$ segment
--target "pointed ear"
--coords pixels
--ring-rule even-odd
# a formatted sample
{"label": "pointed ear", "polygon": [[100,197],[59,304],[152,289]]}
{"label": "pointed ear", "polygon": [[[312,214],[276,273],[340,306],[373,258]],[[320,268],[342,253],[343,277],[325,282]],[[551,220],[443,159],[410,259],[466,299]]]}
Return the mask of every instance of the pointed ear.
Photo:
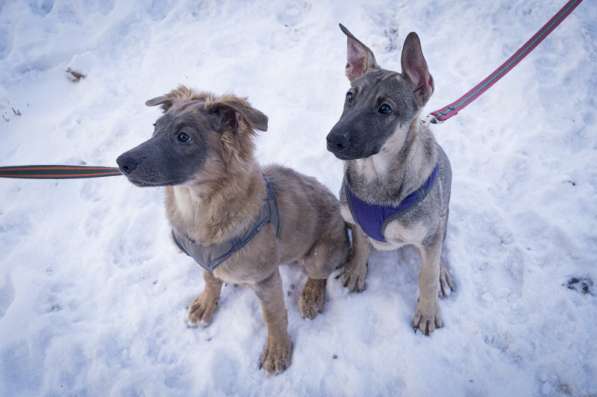
{"label": "pointed ear", "polygon": [[414,85],[418,104],[422,106],[427,102],[433,92],[434,88],[433,79],[428,70],[427,64],[422,52],[420,40],[416,33],[410,32],[406,38],[403,46],[401,58],[402,72]]}
{"label": "pointed ear", "polygon": [[374,68],[379,68],[376,62],[373,52],[353,35],[346,27],[341,24],[338,25],[342,31],[347,37],[347,63],[345,69],[345,73],[347,77],[351,82],[365,74],[368,71]]}
{"label": "pointed ear", "polygon": [[268,125],[268,118],[265,114],[251,106],[245,99],[232,96],[225,96],[219,100],[208,105],[209,112],[219,117],[221,124],[224,128],[229,128],[235,130],[239,127],[239,123],[241,119],[252,129],[267,131]]}
{"label": "pointed ear", "polygon": [[156,106],[161,105],[161,107],[164,113],[172,106],[173,102],[173,97],[169,95],[162,95],[164,96],[160,96],[147,100],[145,103],[146,106]]}

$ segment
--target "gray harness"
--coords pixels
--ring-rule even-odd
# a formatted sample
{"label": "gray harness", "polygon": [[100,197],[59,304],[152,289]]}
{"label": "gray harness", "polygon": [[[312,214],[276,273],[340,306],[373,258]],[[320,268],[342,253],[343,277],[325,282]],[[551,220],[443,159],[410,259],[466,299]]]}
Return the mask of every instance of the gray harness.
{"label": "gray harness", "polygon": [[193,259],[206,270],[211,272],[215,270],[218,266],[244,247],[254,238],[265,225],[271,223],[276,232],[276,237],[279,237],[280,231],[280,224],[278,208],[275,194],[271,182],[266,179],[267,196],[263,203],[259,214],[256,220],[252,226],[242,234],[224,242],[207,246],[202,245],[189,237],[183,233],[179,233],[174,229],[172,229],[172,237],[179,248]]}

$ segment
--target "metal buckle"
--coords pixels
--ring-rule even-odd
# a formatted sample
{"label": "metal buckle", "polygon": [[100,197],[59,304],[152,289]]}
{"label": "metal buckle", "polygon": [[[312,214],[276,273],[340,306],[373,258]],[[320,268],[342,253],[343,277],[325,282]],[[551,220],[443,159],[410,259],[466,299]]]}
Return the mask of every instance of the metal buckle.
{"label": "metal buckle", "polygon": [[421,121],[423,125],[436,124],[441,124],[443,121],[438,120],[434,115],[430,113],[425,118],[421,119]]}

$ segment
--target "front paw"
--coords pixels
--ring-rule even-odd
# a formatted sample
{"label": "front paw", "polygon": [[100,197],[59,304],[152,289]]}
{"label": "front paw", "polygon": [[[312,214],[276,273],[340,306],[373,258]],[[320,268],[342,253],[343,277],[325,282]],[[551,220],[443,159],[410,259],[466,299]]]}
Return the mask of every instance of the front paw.
{"label": "front paw", "polygon": [[275,338],[269,336],[259,360],[259,369],[263,368],[270,374],[278,374],[284,371],[290,366],[292,353],[292,343],[289,336]]}
{"label": "front paw", "polygon": [[199,325],[206,326],[210,324],[218,305],[218,297],[216,297],[204,290],[194,301],[189,308],[187,323],[190,327],[195,327]]}
{"label": "front paw", "polygon": [[304,287],[300,298],[299,299],[299,310],[303,318],[314,319],[318,314],[322,312],[325,303],[326,287],[326,279],[321,280],[309,278]]}
{"label": "front paw", "polygon": [[428,303],[423,303],[419,300],[413,320],[412,325],[415,332],[419,331],[428,336],[436,329],[444,327],[438,302],[436,301]]}
{"label": "front paw", "polygon": [[346,288],[351,292],[361,292],[365,290],[366,286],[366,278],[368,270],[368,262],[363,265],[350,266],[350,264],[347,264],[342,273],[341,273],[335,278],[338,279],[339,277],[343,285]]}

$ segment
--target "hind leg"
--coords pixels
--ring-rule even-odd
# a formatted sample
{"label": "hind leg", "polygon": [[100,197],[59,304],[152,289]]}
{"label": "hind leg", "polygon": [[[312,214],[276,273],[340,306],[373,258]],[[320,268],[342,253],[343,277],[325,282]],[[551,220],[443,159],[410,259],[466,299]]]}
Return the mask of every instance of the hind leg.
{"label": "hind leg", "polygon": [[366,279],[368,268],[369,244],[368,238],[358,224],[349,224],[352,231],[352,251],[350,257],[347,262],[342,273],[337,277],[341,279],[342,284],[351,292],[361,292],[365,290],[366,284]]}
{"label": "hind leg", "polygon": [[318,314],[322,312],[325,304],[326,289],[327,279],[315,279],[309,277],[304,287],[299,300],[299,310],[303,318],[314,319]]}
{"label": "hind leg", "polygon": [[446,222],[444,226],[444,237],[441,251],[440,262],[440,269],[439,280],[440,284],[439,295],[440,298],[446,298],[456,291],[456,286],[453,277],[451,273],[450,268],[448,257],[448,250],[445,238],[447,230],[447,217]]}
{"label": "hind leg", "polygon": [[328,240],[320,242],[316,245],[304,259],[303,264],[308,275],[308,279],[299,298],[299,310],[303,318],[313,319],[322,312],[325,304],[327,278],[337,267],[341,266],[346,259],[348,252],[348,246],[347,242],[344,238],[341,240]]}
{"label": "hind leg", "polygon": [[440,262],[440,270],[439,279],[440,283],[439,296],[441,298],[445,298],[449,297],[452,293],[456,291],[456,287],[453,278],[451,274],[449,265],[447,260],[445,260],[442,258]]}

